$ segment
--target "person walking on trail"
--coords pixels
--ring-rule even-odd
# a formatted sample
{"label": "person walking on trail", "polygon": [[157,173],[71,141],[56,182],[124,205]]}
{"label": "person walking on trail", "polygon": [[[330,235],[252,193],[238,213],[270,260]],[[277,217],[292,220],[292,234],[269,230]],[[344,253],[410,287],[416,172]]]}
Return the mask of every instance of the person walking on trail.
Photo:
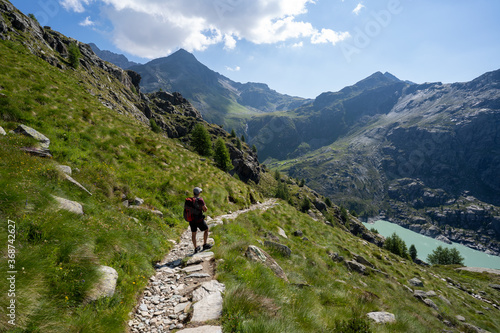
{"label": "person walking on trail", "polygon": [[203,246],[203,250],[209,249],[213,246],[207,243],[209,230],[207,223],[206,225],[205,217],[203,213],[207,211],[207,207],[204,201],[200,196],[202,189],[196,186],[193,191],[194,196],[195,200],[195,203],[198,207],[199,214],[195,214],[193,220],[189,222],[192,234],[192,241],[195,249],[195,253],[202,251],[202,246],[197,246],[197,238],[196,240],[197,229],[204,232],[203,239],[204,243]]}

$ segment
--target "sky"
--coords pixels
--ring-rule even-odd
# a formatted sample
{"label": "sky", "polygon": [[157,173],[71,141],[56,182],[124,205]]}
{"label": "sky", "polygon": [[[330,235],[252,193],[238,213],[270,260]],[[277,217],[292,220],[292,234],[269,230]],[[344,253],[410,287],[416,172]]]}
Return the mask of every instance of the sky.
{"label": "sky", "polygon": [[492,0],[214,0],[9,0],[25,14],[33,13],[42,26],[46,26],[85,43],[93,42],[101,49],[123,54],[132,61],[145,63],[153,59],[166,56],[182,48],[194,54],[197,59],[211,69],[238,82],[260,82],[281,93],[308,98],[313,98],[325,91],[337,91],[378,71],[389,72],[401,79],[419,83],[439,81],[445,83],[469,81],[488,71],[500,69],[500,1]]}

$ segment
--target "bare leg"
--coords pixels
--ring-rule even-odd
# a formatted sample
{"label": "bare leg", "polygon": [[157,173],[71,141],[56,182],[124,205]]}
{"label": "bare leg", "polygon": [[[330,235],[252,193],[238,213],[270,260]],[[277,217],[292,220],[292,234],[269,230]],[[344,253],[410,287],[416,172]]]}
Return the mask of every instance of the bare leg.
{"label": "bare leg", "polygon": [[207,244],[208,237],[209,231],[208,229],[204,231],[204,237],[203,235],[204,239],[204,245]]}
{"label": "bare leg", "polygon": [[196,232],[192,232],[192,240],[195,250],[197,246],[196,236]]}

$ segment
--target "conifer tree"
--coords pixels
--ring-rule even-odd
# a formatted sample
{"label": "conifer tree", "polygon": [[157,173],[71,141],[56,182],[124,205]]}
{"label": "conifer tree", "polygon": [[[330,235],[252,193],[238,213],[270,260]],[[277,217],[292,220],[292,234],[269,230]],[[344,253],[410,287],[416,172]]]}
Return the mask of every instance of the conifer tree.
{"label": "conifer tree", "polygon": [[236,137],[236,134],[234,129],[232,129],[230,133],[230,137],[232,138]]}
{"label": "conifer tree", "polygon": [[225,144],[224,140],[222,138],[218,138],[215,144],[214,159],[215,161],[217,166],[222,170],[227,172],[233,168],[228,149]]}
{"label": "conifer tree", "polygon": [[417,250],[414,244],[412,244],[409,248],[409,253],[412,260],[415,261],[417,257]]}
{"label": "conifer tree", "polygon": [[194,128],[192,132],[191,144],[197,153],[203,156],[212,156],[212,144],[210,136],[206,128],[201,124],[197,123]]}

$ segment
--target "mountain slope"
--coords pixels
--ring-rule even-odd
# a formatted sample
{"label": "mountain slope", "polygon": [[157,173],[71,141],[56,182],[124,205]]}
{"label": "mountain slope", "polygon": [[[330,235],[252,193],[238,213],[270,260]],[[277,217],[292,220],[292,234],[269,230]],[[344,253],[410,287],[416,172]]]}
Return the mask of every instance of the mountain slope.
{"label": "mountain slope", "polygon": [[133,66],[138,65],[140,65],[138,63],[130,61],[122,54],[118,54],[110,51],[104,50],[100,50],[98,46],[93,43],[88,44],[96,55],[102,59],[113,64],[114,64],[123,69],[128,69]]}
{"label": "mountain slope", "polygon": [[[155,272],[155,262],[160,260],[188,225],[182,220],[182,202],[194,186],[202,186],[210,215],[215,216],[245,208],[281,190],[290,196],[273,210],[242,215],[234,222],[226,222],[212,230],[217,261],[211,262],[228,287],[225,297],[222,322],[226,331],[294,332],[333,331],[362,326],[366,332],[422,332],[448,330],[466,331],[481,328],[494,332],[500,325],[498,290],[499,276],[457,271],[452,268],[419,266],[409,260],[398,257],[347,232],[346,226],[358,225],[358,221],[333,205],[329,207],[321,196],[306,187],[300,187],[291,179],[262,172],[259,184],[246,184],[215,167],[212,161],[191,152],[182,142],[190,139],[180,134],[195,122],[204,124],[178,94],[167,93],[143,97],[131,82],[137,82],[128,73],[100,61],[86,45],[40,26],[19,12],[7,0],[0,0],[0,55],[0,125],[6,133],[0,130],[0,233],[3,243],[0,266],[10,269],[8,283],[0,284],[0,307],[6,311],[0,319],[0,332],[128,332],[131,311],[137,311],[137,298]],[[271,254],[283,269],[291,283],[284,282],[268,268],[243,256],[247,244],[257,244]],[[88,298],[100,278],[101,266],[113,268],[118,276],[115,292],[94,302]],[[25,148],[37,146],[37,140],[13,131],[21,124],[28,125],[46,136],[52,158],[41,158]],[[381,325],[369,322],[366,312],[392,310],[396,323]],[[151,119],[161,119],[181,136],[173,140],[152,126]],[[84,215],[66,211],[53,196],[81,203]],[[80,66],[73,68],[65,51],[74,42],[81,52]],[[272,247],[277,242],[289,246],[291,253],[289,258]],[[414,276],[422,280],[424,287],[405,287]],[[218,133],[231,144],[220,128],[205,124],[212,133]],[[71,178],[87,189],[92,195],[68,179],[68,167],[72,168]],[[159,328],[154,311],[149,322]],[[374,243],[380,244],[380,238],[367,233]],[[301,212],[294,208],[298,202],[304,203]],[[366,275],[352,268],[365,268]],[[280,236],[279,226],[289,237]],[[176,274],[185,274],[177,268]]]}
{"label": "mountain slope", "polygon": [[[308,110],[312,115],[307,119],[323,120],[324,126],[332,128],[331,139],[333,143],[294,160],[279,164],[293,177],[305,178],[309,186],[367,216],[382,214],[388,219],[415,230],[435,237],[441,235],[475,248],[499,253],[500,229],[499,225],[500,171],[500,141],[497,134],[500,130],[500,70],[484,74],[471,82],[451,84],[431,83],[415,85],[398,82],[373,89],[359,90],[357,86],[334,93],[329,93],[319,97]],[[318,131],[295,125],[298,132],[312,135]],[[346,96],[346,92],[363,91],[355,97]],[[274,154],[279,158],[284,155]]]}
{"label": "mountain slope", "polygon": [[227,128],[235,128],[240,134],[244,134],[244,122],[250,115],[262,112],[270,112],[293,109],[307,102],[307,99],[280,94],[263,84],[255,83],[247,83],[243,84],[235,82],[222,75],[211,70],[200,62],[190,53],[182,49],[166,57],[153,60],[146,64],[130,67],[142,76],[141,89],[146,92],[151,92],[160,90],[177,91],[187,98],[203,115],[207,121],[223,125]]}

